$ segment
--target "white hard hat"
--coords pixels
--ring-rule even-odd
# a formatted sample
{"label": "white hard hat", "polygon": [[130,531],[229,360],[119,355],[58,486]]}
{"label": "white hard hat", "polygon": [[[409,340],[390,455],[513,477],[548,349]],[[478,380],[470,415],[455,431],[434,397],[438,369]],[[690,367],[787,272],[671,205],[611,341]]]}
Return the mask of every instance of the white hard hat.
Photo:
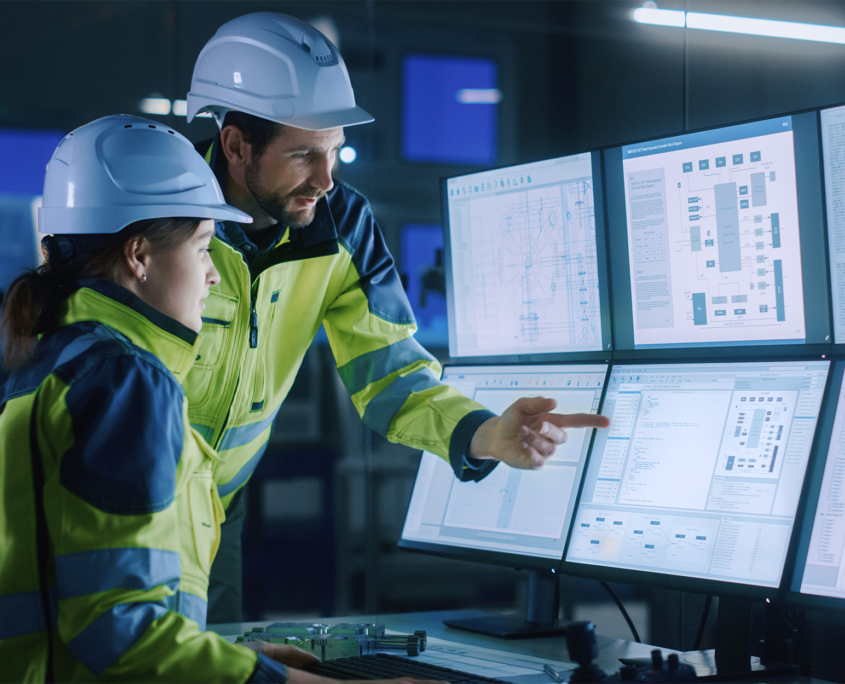
{"label": "white hard hat", "polygon": [[38,233],[47,234],[90,235],[115,233],[138,220],[174,217],[226,220],[248,223],[253,220],[250,216],[227,204],[212,170],[184,136],[161,124],[136,116],[114,115],[99,119],[71,132],[60,142],[47,166],[42,206],[38,211]]}
{"label": "white hard hat", "polygon": [[297,128],[309,130],[323,130],[372,122],[373,117],[356,105],[353,90],[345,64],[336,47],[316,28],[293,17],[272,12],[259,12],[237,18],[223,25],[201,51],[194,69],[190,91],[187,96],[187,119],[189,123],[199,112],[210,111],[221,126],[226,112],[233,110]]}

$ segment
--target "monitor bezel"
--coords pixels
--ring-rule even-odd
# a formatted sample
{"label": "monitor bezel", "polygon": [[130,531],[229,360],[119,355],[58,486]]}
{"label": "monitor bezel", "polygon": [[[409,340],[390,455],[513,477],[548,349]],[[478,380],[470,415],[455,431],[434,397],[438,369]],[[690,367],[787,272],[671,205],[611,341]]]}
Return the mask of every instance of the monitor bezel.
{"label": "monitor bezel", "polygon": [[[466,547],[403,539],[401,533],[397,544],[398,548],[456,560],[468,561],[513,568],[519,570],[550,570],[557,571],[568,543],[572,527],[571,518],[566,531],[564,550],[556,557],[541,557]],[[605,378],[600,397],[597,413],[601,411],[607,388],[607,382],[612,364],[608,359],[597,362],[593,361],[558,363],[551,363],[546,361],[528,364],[510,364],[506,363],[486,364],[490,367],[511,365],[534,366],[574,366],[605,365]],[[580,479],[573,491],[576,507],[583,483],[583,476],[589,464],[589,460],[597,430],[593,429],[588,444]],[[461,364],[449,364],[446,368],[484,367],[485,364],[459,363]],[[420,474],[418,465],[412,493],[416,488]],[[411,501],[410,497],[404,520],[407,520]]]}
{"label": "monitor bezel", "polygon": [[788,573],[787,589],[785,598],[788,603],[802,608],[845,611],[845,597],[840,598],[801,593],[800,588],[803,577],[803,569],[809,549],[816,508],[819,500],[838,404],[838,399],[842,388],[845,371],[845,360],[835,358],[829,377],[829,393],[819,419],[819,426],[817,430],[818,440],[812,463],[805,481],[805,486],[799,507],[800,517],[796,518],[794,536],[798,539],[790,563],[787,567]]}
{"label": "monitor bezel", "polygon": [[603,361],[613,349],[613,331],[609,285],[610,277],[605,214],[606,208],[603,166],[601,150],[590,151],[596,227],[596,247],[602,346],[601,350],[548,352],[529,354],[512,354],[469,356],[453,355],[457,350],[453,340],[453,332],[456,328],[455,296],[452,279],[453,267],[451,247],[451,230],[448,195],[448,181],[479,174],[584,154],[576,152],[571,154],[544,159],[483,169],[454,176],[440,178],[442,224],[444,233],[443,259],[446,284],[447,318],[449,334],[448,345],[448,363],[452,365],[503,365]]}
{"label": "monitor bezel", "polygon": [[[691,130],[665,134],[601,148],[608,232],[607,239],[612,290],[625,297],[625,301],[617,301],[613,316],[613,341],[614,359],[633,362],[675,358],[697,358],[703,360],[713,357],[726,360],[730,357],[774,357],[786,354],[802,356],[830,353],[834,348],[830,267],[820,114],[822,107],[799,110]],[[800,234],[803,288],[805,293],[819,291],[824,293],[826,314],[825,320],[827,340],[802,343],[769,344],[759,341],[739,345],[729,341],[716,346],[648,348],[634,348],[633,312],[630,301],[631,293],[627,221],[627,211],[624,200],[622,148],[631,145],[651,142],[655,140],[715,130],[786,117],[798,117],[803,115],[810,117],[815,130],[816,144],[808,147],[815,155],[814,159],[796,156],[796,178],[799,185],[799,221],[810,230],[802,230]],[[816,206],[800,205],[801,192],[813,199]],[[819,244],[823,244],[823,253],[819,255],[820,264],[812,263]],[[807,167],[801,170],[801,160],[807,161]],[[809,322],[805,305],[805,325]],[[818,187],[806,187],[807,182]]]}
{"label": "monitor bezel", "polygon": [[[572,516],[561,563],[556,572],[569,576],[624,583],[638,586],[662,588],[721,596],[739,596],[755,598],[783,597],[790,579],[790,561],[794,559],[798,536],[797,532],[808,486],[809,476],[813,469],[819,441],[820,422],[829,398],[834,361],[826,355],[788,355],[779,357],[766,357],[758,362],[763,363],[826,361],[830,364],[820,406],[819,417],[810,450],[805,475],[778,587],[767,587],[719,580],[660,573],[626,568],[609,567],[566,560],[577,514]],[[707,363],[698,358],[675,359],[671,358],[659,364],[649,360],[612,362],[608,378],[612,373],[614,367],[620,365],[674,365]],[[581,502],[582,489],[593,455],[594,441],[592,441],[582,476],[582,481],[575,504],[576,512]],[[713,359],[712,364],[738,363],[746,364],[754,361],[744,357]],[[600,408],[604,408],[605,392]]]}

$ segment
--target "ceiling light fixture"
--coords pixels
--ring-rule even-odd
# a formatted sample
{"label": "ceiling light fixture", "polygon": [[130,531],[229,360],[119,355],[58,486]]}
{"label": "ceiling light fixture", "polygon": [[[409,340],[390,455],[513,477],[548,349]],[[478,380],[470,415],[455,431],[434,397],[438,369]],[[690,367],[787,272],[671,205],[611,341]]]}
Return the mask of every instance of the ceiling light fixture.
{"label": "ceiling light fixture", "polygon": [[633,10],[633,19],[637,23],[741,34],[840,44],[845,44],[845,27],[832,26],[735,16],[673,10],[658,9],[652,2],[643,7]]}

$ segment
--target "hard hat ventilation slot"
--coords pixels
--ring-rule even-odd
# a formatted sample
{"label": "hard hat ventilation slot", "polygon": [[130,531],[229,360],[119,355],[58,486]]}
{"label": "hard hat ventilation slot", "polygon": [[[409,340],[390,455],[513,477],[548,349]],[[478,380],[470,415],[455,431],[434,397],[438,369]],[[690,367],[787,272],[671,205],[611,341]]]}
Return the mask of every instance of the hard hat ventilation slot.
{"label": "hard hat ventilation slot", "polygon": [[126,124],[128,125],[124,125],[125,130],[126,129],[134,127],[130,124]]}
{"label": "hard hat ventilation slot", "polygon": [[154,129],[158,128],[155,125],[149,124],[148,123],[148,128]]}

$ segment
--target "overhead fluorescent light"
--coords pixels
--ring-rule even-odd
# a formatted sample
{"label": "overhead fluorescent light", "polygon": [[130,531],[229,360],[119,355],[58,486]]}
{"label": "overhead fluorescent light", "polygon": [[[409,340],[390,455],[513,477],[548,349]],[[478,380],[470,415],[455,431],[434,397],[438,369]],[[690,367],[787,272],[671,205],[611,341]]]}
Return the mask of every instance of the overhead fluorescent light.
{"label": "overhead fluorescent light", "polygon": [[633,18],[637,23],[676,27],[685,27],[685,12],[676,10],[667,10],[648,7],[642,7],[634,10],[633,14]]}
{"label": "overhead fluorescent light", "polygon": [[459,103],[466,104],[499,104],[502,99],[502,91],[496,88],[488,89],[474,89],[469,88],[457,90],[456,97]]}
{"label": "overhead fluorescent light", "polygon": [[646,3],[649,5],[633,10],[633,18],[637,23],[741,34],[840,44],[845,44],[845,27],[811,24],[735,16],[661,9],[651,6],[655,3]]}
{"label": "overhead fluorescent light", "polygon": [[174,100],[172,104],[172,113],[176,116],[187,116],[187,100]]}
{"label": "overhead fluorescent light", "polygon": [[145,114],[160,115],[166,115],[170,113],[171,109],[171,104],[170,99],[158,97],[143,98],[139,104],[140,111]]}
{"label": "overhead fluorescent light", "polygon": [[687,28],[752,35],[841,44],[845,44],[845,27],[841,27],[782,21],[724,15],[720,15],[692,12],[687,12],[686,21]]}

